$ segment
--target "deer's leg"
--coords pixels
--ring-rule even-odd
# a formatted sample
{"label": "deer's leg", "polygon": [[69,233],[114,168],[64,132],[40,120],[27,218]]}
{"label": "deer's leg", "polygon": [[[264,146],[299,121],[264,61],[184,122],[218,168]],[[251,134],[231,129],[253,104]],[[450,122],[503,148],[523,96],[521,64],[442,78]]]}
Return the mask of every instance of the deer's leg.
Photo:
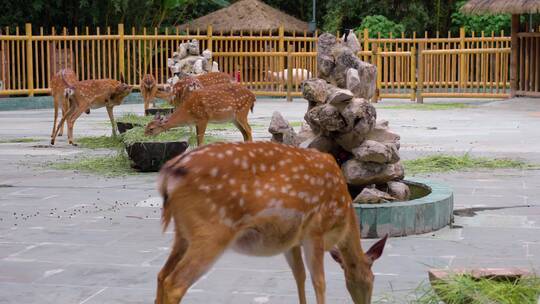
{"label": "deer's leg", "polygon": [[304,253],[309,271],[310,271],[311,278],[316,295],[317,304],[325,304],[325,289],[326,289],[324,273],[324,242],[322,237],[315,237],[306,241],[303,245]]}
{"label": "deer's leg", "polygon": [[116,137],[117,133],[116,132],[116,127],[113,112],[113,107],[111,107],[107,106],[106,109],[111,123],[112,129],[112,133],[113,137]]}
{"label": "deer's leg", "polygon": [[236,119],[239,124],[241,125],[244,130],[245,134],[245,136],[243,132],[244,137],[244,141],[252,141],[252,130],[248,122],[247,116],[247,112],[245,116],[242,115]]}
{"label": "deer's leg", "polygon": [[54,134],[51,139],[51,145],[53,145],[55,144],[55,140],[58,135],[60,128],[60,127],[76,110],[76,108],[70,108],[62,117],[59,123],[56,127],[55,133]]}
{"label": "deer's leg", "polygon": [[163,303],[163,282],[166,277],[173,271],[175,266],[180,262],[186,251],[188,246],[187,240],[177,231],[175,237],[174,245],[168,258],[165,264],[159,273],[157,279],[157,293],[156,297],[155,304],[159,304]]}
{"label": "deer's leg", "polygon": [[[56,97],[57,96],[53,96],[54,111],[53,126],[51,134],[51,140],[55,135],[56,127],[58,116],[59,107],[58,100]],[[64,116],[64,112],[63,110],[62,116]]]}
{"label": "deer's leg", "polygon": [[68,131],[68,140],[69,144],[74,145],[72,146],[76,146],[78,145],[74,143],[73,138],[73,134],[74,124],[77,119],[87,110],[85,109],[77,108],[69,118],[67,123]]}
{"label": "deer's leg", "polygon": [[[64,98],[61,99],[60,102],[62,109],[62,115],[63,115],[68,112],[69,106],[69,99],[64,97]],[[61,124],[60,126],[60,130],[58,134],[58,136],[62,136],[63,134],[64,128],[64,124]]]}
{"label": "deer's leg", "polygon": [[186,253],[180,262],[176,266],[173,272],[166,277],[163,283],[164,297],[163,304],[176,304],[180,302],[189,288],[204,274],[225,250],[231,240],[231,236],[225,236],[216,231],[215,227],[207,228],[202,228],[198,227],[199,231],[204,230],[212,231],[212,233],[206,232],[190,240]]}
{"label": "deer's leg", "polygon": [[202,146],[200,145],[204,144],[204,137],[208,122],[209,121],[200,121],[196,123],[197,142],[197,146]]}
{"label": "deer's leg", "polygon": [[238,120],[234,120],[233,123],[235,126],[241,133],[243,137],[244,141],[247,141],[248,136],[246,132],[246,131],[242,125]]}
{"label": "deer's leg", "polygon": [[301,253],[301,248],[298,246],[294,247],[285,253],[285,258],[293,273],[296,282],[298,295],[300,304],[306,304],[305,285],[306,275]]}

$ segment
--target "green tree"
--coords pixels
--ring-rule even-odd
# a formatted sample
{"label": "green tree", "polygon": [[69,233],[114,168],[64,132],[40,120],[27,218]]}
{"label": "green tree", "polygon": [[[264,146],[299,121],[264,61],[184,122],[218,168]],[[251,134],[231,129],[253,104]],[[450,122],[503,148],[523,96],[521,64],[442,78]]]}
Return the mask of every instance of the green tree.
{"label": "green tree", "polygon": [[459,31],[459,28],[464,27],[467,32],[473,32],[479,33],[483,31],[488,34],[492,32],[492,31],[498,34],[503,29],[506,33],[510,33],[511,21],[510,15],[503,14],[489,15],[466,15],[460,12],[460,8],[468,1],[462,0],[457,2],[454,12],[452,14],[452,30],[455,32]]}
{"label": "green tree", "polygon": [[376,38],[380,32],[380,36],[384,38],[388,38],[390,33],[393,33],[394,36],[399,35],[406,30],[402,24],[396,23],[381,15],[376,15],[374,16],[368,16],[364,18],[360,26],[357,30],[362,30],[367,28],[369,31],[370,37]]}

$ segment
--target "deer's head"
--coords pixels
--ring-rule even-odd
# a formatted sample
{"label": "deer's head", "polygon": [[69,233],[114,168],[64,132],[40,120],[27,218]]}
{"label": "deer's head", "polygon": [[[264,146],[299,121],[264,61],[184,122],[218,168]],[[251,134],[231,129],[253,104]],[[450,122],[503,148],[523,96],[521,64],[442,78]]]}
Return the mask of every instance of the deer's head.
{"label": "deer's head", "polygon": [[145,74],[142,80],[142,85],[148,89],[150,89],[154,86],[156,82],[154,77],[150,74]]}
{"label": "deer's head", "polygon": [[[343,256],[343,254],[350,254],[346,252],[340,251],[336,248],[332,249],[330,253],[333,259],[341,266],[345,273],[347,288],[355,304],[367,304],[371,303],[374,277],[373,273],[371,269],[375,261],[382,256],[383,251],[388,237],[387,235],[368,248],[370,249],[364,254],[360,253],[349,253],[351,254],[359,255],[364,257],[358,264]],[[345,250],[352,250],[352,248],[348,248]]]}
{"label": "deer's head", "polygon": [[120,82],[114,89],[111,95],[111,99],[122,99],[124,98],[132,92],[133,88],[133,86],[126,84],[123,76],[121,73],[120,78]]}
{"label": "deer's head", "polygon": [[149,123],[147,125],[145,129],[145,135],[148,136],[153,136],[161,133],[167,130],[164,124],[168,121],[168,117],[164,116],[159,115],[161,114],[156,114],[156,115],[153,120]]}

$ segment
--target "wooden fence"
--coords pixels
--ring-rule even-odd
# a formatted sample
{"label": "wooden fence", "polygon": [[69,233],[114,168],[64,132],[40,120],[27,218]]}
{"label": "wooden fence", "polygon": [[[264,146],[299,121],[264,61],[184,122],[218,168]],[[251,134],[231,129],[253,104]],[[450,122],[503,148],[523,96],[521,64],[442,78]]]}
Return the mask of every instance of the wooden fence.
{"label": "wooden fence", "polygon": [[[31,25],[27,23],[24,34],[17,28],[0,30],[0,95],[31,95],[48,93],[50,77],[62,68],[69,67],[76,71],[80,79],[118,78],[121,72],[128,83],[137,86],[144,73],[152,73],[161,85],[172,75],[167,67],[167,58],[171,57],[178,44],[193,39],[198,39],[202,49],[211,49],[221,71],[234,75],[239,72],[241,81],[258,95],[293,97],[301,95],[301,79],[292,80],[292,69],[306,69],[312,76],[317,76],[316,53],[317,33],[287,36],[282,28],[276,33],[251,32],[238,35],[215,33],[210,26],[202,34],[200,30],[181,32],[177,29],[151,32],[145,29],[140,34],[133,29],[126,31],[121,23],[114,32],[109,27],[103,31],[97,27],[92,34],[88,27],[81,31],[75,27],[71,35],[65,28],[59,33],[52,30],[46,35],[43,28],[39,28],[36,36]],[[380,38],[371,38],[366,30],[357,34],[362,48],[358,55],[364,60],[376,65],[378,72],[377,86],[380,98],[407,98],[421,100],[425,97],[507,97],[509,93],[509,66],[510,38],[501,33],[497,37],[494,33],[466,36],[463,29],[458,37],[440,37],[438,33],[432,39],[427,36],[406,38],[402,33],[400,37]]]}

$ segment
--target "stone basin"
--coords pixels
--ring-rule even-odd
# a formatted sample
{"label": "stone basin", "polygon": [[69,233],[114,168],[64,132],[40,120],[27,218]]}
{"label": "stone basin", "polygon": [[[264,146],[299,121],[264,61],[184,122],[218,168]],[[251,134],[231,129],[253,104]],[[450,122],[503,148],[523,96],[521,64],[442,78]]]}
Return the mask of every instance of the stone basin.
{"label": "stone basin", "polygon": [[393,237],[427,233],[440,229],[450,224],[453,219],[453,192],[448,186],[434,181],[419,179],[411,179],[403,181],[410,187],[411,193],[411,199],[407,201],[382,203],[383,204],[355,204],[355,209],[360,221],[361,233],[363,238],[378,238],[383,237],[387,234]]}

